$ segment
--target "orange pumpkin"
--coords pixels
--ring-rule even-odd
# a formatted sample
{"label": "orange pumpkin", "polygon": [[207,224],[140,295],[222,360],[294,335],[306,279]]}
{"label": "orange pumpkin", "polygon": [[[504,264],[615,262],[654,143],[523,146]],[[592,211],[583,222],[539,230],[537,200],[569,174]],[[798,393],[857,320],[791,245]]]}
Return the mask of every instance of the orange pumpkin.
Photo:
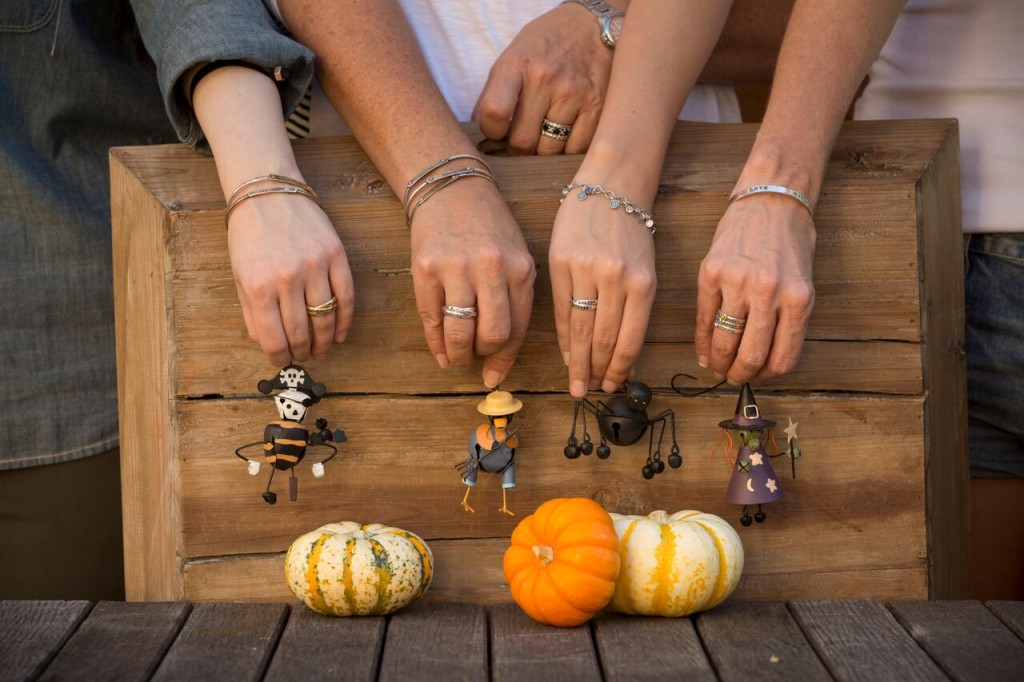
{"label": "orange pumpkin", "polygon": [[617,535],[610,515],[593,500],[582,498],[556,498],[543,503],[533,514],[523,519],[513,531],[510,546],[504,556],[504,573],[515,601],[531,618],[546,624],[569,627],[584,623],[607,604],[613,595],[620,564]]}

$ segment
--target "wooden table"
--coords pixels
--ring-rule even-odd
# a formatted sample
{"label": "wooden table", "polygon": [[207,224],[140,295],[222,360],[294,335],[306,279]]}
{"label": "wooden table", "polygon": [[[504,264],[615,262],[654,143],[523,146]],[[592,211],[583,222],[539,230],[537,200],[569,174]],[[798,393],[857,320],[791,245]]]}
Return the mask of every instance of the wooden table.
{"label": "wooden table", "polygon": [[301,604],[201,602],[0,601],[0,680],[44,679],[84,680],[303,680],[326,679],[381,680],[640,680],[663,679],[710,680],[796,679],[801,680],[1020,680],[1024,666],[1024,602],[808,600],[785,602],[730,601],[708,613],[685,619],[643,618],[603,614],[582,628],[562,629],[536,624],[514,605],[485,606],[420,602],[390,617],[330,618],[316,615]]}

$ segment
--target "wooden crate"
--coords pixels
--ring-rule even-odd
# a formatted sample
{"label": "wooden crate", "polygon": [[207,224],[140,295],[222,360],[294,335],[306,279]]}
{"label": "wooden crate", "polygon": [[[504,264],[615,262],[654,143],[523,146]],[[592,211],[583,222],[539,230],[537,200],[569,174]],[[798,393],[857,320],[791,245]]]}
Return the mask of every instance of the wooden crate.
{"label": "wooden crate", "polygon": [[359,301],[350,337],[324,364],[307,366],[331,394],[314,409],[349,434],[324,478],[314,479],[302,464],[299,501],[267,506],[260,497],[266,476],[248,477],[233,448],[259,438],[276,411],[255,385],[276,372],[246,335],[227,258],[223,204],[212,160],[177,146],[114,149],[111,158],[126,577],[128,599],[291,599],[282,576],[283,553],[294,538],[329,521],[381,522],[417,532],[431,544],[437,563],[431,598],[491,603],[509,600],[500,561],[514,524],[547,498],[589,495],[614,511],[631,513],[692,508],[719,514],[737,525],[747,552],[746,572],[736,596],[758,599],[833,598],[955,598],[967,595],[968,486],[957,124],[953,120],[847,123],[835,147],[817,214],[816,302],[800,367],[788,376],[754,386],[762,413],[770,419],[797,421],[803,454],[795,481],[786,463],[777,466],[787,499],[768,507],[768,522],[740,529],[739,510],[722,499],[731,472],[722,450],[709,462],[720,433],[716,423],[733,415],[734,390],[683,399],[666,391],[674,374],[685,371],[709,386],[713,379],[696,365],[692,346],[696,272],[756,131],[755,125],[680,124],[672,143],[656,205],[659,290],[637,378],[658,389],[652,410],[675,409],[685,464],[647,482],[639,474],[647,445],[617,448],[609,460],[568,460],[561,454],[571,424],[572,404],[553,329],[546,252],[560,187],[573,175],[579,157],[493,157],[494,171],[537,261],[538,273],[532,328],[506,388],[523,397],[517,489],[509,495],[515,518],[500,513],[499,479],[484,475],[473,493],[474,515],[458,506],[464,490],[454,466],[464,457],[466,436],[481,420],[475,406],[485,392],[477,368],[440,370],[427,351],[412,296],[407,232],[398,202],[359,148],[345,137],[295,143],[303,174],[318,191],[348,250]]}

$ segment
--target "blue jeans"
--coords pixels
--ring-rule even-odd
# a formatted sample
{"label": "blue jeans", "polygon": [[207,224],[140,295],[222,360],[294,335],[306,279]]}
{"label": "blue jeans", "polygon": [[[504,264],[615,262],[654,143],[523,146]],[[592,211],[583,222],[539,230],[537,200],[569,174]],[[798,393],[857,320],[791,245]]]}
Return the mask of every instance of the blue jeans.
{"label": "blue jeans", "polygon": [[965,234],[965,291],[969,434],[972,477],[1024,477],[1024,233]]}

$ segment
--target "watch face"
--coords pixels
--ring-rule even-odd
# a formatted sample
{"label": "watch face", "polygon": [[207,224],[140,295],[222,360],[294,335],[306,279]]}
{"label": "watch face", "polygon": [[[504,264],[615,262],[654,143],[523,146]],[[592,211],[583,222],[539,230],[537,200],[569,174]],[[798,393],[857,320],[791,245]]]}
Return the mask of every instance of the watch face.
{"label": "watch face", "polygon": [[616,15],[607,19],[604,24],[605,29],[602,33],[602,41],[608,46],[614,48],[621,34],[624,16],[620,15]]}

